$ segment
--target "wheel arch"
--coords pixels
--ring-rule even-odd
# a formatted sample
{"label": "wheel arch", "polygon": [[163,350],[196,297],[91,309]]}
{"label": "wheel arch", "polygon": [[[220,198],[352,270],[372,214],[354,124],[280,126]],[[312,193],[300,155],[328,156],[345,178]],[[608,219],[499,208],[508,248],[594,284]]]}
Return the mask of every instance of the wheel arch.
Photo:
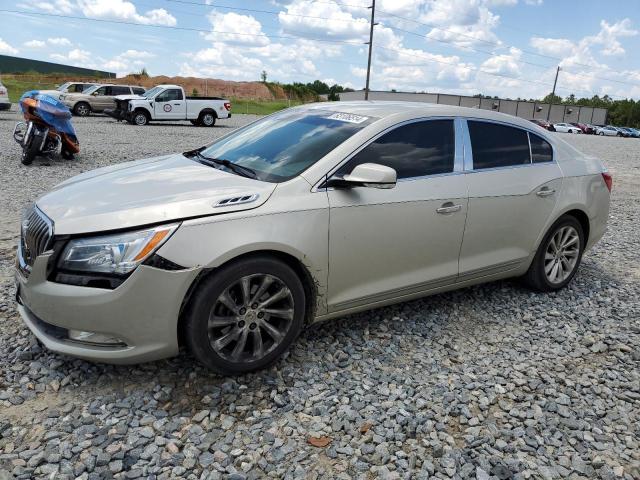
{"label": "wheel arch", "polygon": [[204,114],[208,113],[212,113],[217,120],[218,116],[217,113],[214,109],[207,107],[206,107],[199,112],[198,118],[201,118]]}
{"label": "wheel arch", "polygon": [[189,310],[191,298],[204,280],[214,275],[223,267],[236,262],[258,257],[267,257],[274,258],[281,261],[294,270],[302,283],[305,294],[306,309],[305,316],[305,325],[310,324],[315,315],[317,307],[318,289],[318,283],[311,273],[308,267],[299,258],[292,254],[282,250],[272,249],[264,249],[241,253],[218,264],[216,266],[204,268],[200,273],[193,281],[183,299],[180,310],[177,326],[177,335],[179,344],[184,346],[184,329],[187,315]]}
{"label": "wheel arch", "polygon": [[136,107],[135,107],[132,113],[134,114],[138,112],[142,112],[145,113],[148,118],[151,119],[151,113],[146,107],[138,106]]}

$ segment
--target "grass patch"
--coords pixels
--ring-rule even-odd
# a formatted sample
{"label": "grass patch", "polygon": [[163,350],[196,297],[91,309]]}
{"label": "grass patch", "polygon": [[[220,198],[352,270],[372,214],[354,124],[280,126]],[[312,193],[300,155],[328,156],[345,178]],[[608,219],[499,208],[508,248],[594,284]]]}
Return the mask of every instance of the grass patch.
{"label": "grass patch", "polygon": [[35,80],[31,81],[22,79],[18,79],[10,77],[2,77],[1,80],[3,85],[7,88],[10,101],[16,103],[25,91],[36,90],[55,89],[57,85],[53,83],[41,82]]}
{"label": "grass patch", "polygon": [[233,98],[231,99],[232,107],[232,114],[244,114],[267,115],[284,109],[290,106],[295,106],[303,103],[299,101],[275,100],[252,100]]}

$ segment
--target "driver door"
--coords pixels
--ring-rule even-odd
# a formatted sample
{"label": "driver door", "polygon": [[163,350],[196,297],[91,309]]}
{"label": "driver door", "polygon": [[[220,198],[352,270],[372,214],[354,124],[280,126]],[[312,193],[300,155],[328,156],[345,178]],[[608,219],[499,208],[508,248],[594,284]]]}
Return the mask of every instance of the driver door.
{"label": "driver door", "polygon": [[458,261],[467,211],[467,176],[458,173],[462,167],[461,142],[456,142],[454,119],[434,119],[403,124],[384,134],[362,149],[337,171],[337,177],[350,173],[357,164],[372,163],[385,165],[395,169],[398,177],[397,185],[391,189],[380,189],[367,187],[335,188],[327,190],[330,208],[328,306],[330,313],[411,295],[454,283],[458,274]]}
{"label": "driver door", "polygon": [[154,118],[161,120],[182,120],[186,119],[186,102],[183,96],[182,90],[178,89],[167,89],[156,96],[154,103]]}
{"label": "driver door", "polygon": [[95,91],[91,94],[92,98],[91,103],[92,109],[95,111],[101,111],[109,107],[112,103],[111,90],[111,86],[102,86]]}

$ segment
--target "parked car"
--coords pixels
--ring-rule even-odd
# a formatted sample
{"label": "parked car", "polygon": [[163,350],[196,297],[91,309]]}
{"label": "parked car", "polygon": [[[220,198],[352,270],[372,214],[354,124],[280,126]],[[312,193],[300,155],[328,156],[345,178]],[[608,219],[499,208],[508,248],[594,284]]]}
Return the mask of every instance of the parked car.
{"label": "parked car", "polygon": [[81,93],[87,89],[94,86],[100,84],[89,82],[66,82],[54,90],[40,90],[40,94],[45,94],[59,100],[62,95],[68,94]]}
{"label": "parked car", "polygon": [[537,119],[530,119],[530,123],[531,122],[538,125],[547,130],[551,131],[555,131],[555,127],[549,122],[545,120]]}
{"label": "parked car", "polygon": [[133,99],[129,98],[122,98],[118,100],[116,110],[109,114],[115,118],[127,120],[129,123],[141,126],[147,125],[150,121],[167,121],[190,120],[193,125],[211,127],[215,125],[217,119],[231,118],[231,103],[226,99],[218,97],[187,97],[182,87],[175,85],[159,85],[145,92],[142,98]]}
{"label": "parked car", "polygon": [[628,129],[631,130],[632,134],[631,136],[635,138],[640,138],[640,130],[633,128]]}
{"label": "parked car", "polygon": [[192,151],[110,166],[70,178],[37,200],[22,220],[16,272],[18,309],[28,327],[49,350],[110,363],[134,363],[177,355],[181,341],[205,365],[231,375],[262,368],[277,360],[307,325],[364,310],[507,277],[520,277],[538,291],[556,291],[566,286],[575,275],[583,254],[601,238],[606,229],[612,180],[600,162],[522,119],[490,111],[408,102],[328,102],[289,109],[266,117]]}
{"label": "parked car", "polygon": [[601,126],[597,128],[596,133],[597,135],[606,136],[622,136],[622,133],[616,128],[612,126]]}
{"label": "parked car", "polygon": [[120,95],[134,95],[143,94],[145,91],[144,87],[139,86],[119,85],[96,85],[81,93],[61,95],[60,100],[71,109],[74,115],[81,116],[86,116],[92,113],[98,113],[115,106],[115,102],[114,97]]}
{"label": "parked car", "polygon": [[573,125],[569,123],[557,123],[553,125],[555,126],[554,127],[557,132],[566,133],[577,133],[579,134],[583,132],[580,128]]}
{"label": "parked car", "polygon": [[622,134],[625,137],[637,137],[639,136],[634,129],[626,127],[618,127],[618,129]]}
{"label": "parked car", "polygon": [[11,103],[8,96],[8,91],[4,85],[0,82],[0,110],[9,110],[11,106]]}
{"label": "parked car", "polygon": [[592,128],[588,125],[583,123],[575,123],[573,122],[569,124],[579,128],[583,134],[593,134],[594,132]]}

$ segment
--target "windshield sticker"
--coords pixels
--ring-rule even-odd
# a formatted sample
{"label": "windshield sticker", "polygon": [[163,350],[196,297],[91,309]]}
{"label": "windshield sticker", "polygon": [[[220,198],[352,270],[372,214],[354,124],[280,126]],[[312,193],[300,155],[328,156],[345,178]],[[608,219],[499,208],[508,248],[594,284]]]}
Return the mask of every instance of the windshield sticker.
{"label": "windshield sticker", "polygon": [[368,120],[368,117],[357,115],[346,113],[335,113],[328,117],[328,119],[341,121],[350,123],[359,124],[364,122]]}

